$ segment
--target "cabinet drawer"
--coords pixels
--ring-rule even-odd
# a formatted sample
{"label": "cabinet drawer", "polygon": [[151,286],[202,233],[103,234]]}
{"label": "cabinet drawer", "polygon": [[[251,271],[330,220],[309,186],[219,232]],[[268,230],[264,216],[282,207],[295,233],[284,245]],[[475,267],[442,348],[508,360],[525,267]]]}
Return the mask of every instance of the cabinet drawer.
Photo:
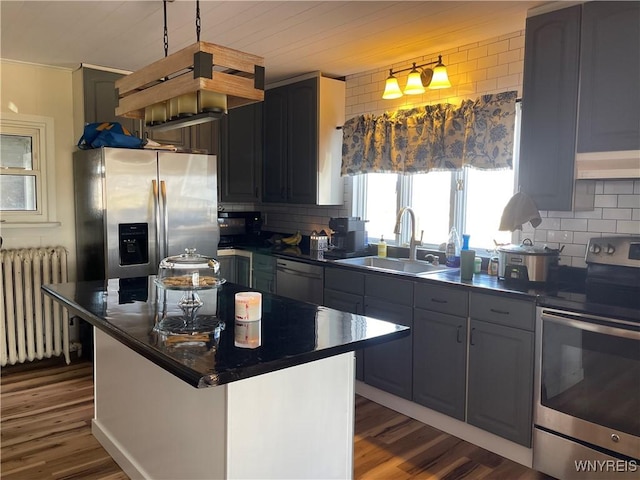
{"label": "cabinet drawer", "polygon": [[275,268],[276,262],[275,258],[267,255],[258,254],[254,254],[252,259],[253,263],[253,267],[254,271],[259,271],[267,273],[275,273]]}
{"label": "cabinet drawer", "polygon": [[365,295],[371,297],[397,304],[403,305],[412,306],[413,302],[413,282],[411,281],[395,278],[391,275],[366,275],[365,280]]}
{"label": "cabinet drawer", "polygon": [[325,288],[357,295],[364,295],[364,274],[362,273],[339,268],[326,267],[325,270]]}
{"label": "cabinet drawer", "polygon": [[534,322],[535,306],[533,301],[516,300],[492,295],[488,295],[472,292],[470,295],[470,316],[474,319],[483,320],[492,323],[533,331],[534,329]]}
{"label": "cabinet drawer", "polygon": [[444,313],[461,317],[467,317],[469,304],[467,291],[459,290],[454,288],[431,285],[432,284],[416,283],[414,296],[415,300],[415,307],[423,308],[429,310]]}

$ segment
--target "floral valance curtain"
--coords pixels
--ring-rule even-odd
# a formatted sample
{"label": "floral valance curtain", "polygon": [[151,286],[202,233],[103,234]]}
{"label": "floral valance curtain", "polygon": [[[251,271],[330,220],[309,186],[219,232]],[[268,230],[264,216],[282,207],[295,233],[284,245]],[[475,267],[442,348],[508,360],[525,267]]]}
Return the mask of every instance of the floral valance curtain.
{"label": "floral valance curtain", "polygon": [[342,175],[353,175],[363,173],[425,173],[431,170],[457,170],[466,165],[485,170],[512,168],[516,91],[485,95],[474,101],[465,99],[459,107],[449,104],[431,105],[377,115],[362,115],[348,120],[343,127]]}

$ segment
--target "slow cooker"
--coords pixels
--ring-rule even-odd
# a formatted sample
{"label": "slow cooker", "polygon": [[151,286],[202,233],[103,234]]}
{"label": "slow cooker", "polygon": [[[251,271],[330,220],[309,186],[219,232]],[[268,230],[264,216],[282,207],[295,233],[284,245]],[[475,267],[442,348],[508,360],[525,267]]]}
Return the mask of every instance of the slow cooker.
{"label": "slow cooker", "polygon": [[530,239],[524,239],[521,245],[506,245],[498,248],[499,258],[499,268],[498,275],[500,279],[539,283],[548,282],[552,277],[558,266],[559,260],[559,255],[562,249],[552,249],[546,246],[542,247],[535,247]]}

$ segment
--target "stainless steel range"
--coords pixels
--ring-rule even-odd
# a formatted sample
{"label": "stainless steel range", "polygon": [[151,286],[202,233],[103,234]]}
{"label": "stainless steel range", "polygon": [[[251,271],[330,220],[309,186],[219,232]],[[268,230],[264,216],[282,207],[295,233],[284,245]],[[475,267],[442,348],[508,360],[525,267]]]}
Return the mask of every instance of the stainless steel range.
{"label": "stainless steel range", "polygon": [[536,367],[534,449],[534,469],[561,479],[640,479],[640,295],[640,237],[607,237],[591,239],[586,256],[587,268],[586,291],[571,302],[543,301],[537,309],[537,330],[536,347],[539,353]]}

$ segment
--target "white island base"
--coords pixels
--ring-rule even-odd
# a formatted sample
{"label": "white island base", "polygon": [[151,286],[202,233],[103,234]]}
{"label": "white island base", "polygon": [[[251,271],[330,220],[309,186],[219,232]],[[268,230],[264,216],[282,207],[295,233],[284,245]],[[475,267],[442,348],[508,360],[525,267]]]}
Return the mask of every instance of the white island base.
{"label": "white island base", "polygon": [[202,479],[324,479],[353,477],[354,396],[354,354],[350,352],[219,386],[199,389],[186,383],[99,330],[95,328],[95,413],[92,428],[93,434],[130,478],[179,480]]}

